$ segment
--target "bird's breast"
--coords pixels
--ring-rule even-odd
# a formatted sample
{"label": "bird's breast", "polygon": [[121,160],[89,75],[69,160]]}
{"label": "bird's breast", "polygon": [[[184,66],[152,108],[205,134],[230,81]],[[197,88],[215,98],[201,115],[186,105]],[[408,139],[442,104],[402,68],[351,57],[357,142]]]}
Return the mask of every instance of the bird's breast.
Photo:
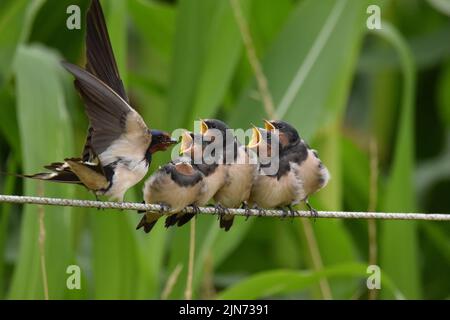
{"label": "bird's breast", "polygon": [[307,158],[300,166],[296,166],[295,169],[297,173],[303,182],[303,187],[305,191],[306,197],[314,193],[324,187],[328,183],[329,179],[329,173],[326,167],[324,166],[314,150],[309,149]]}
{"label": "bird's breast", "polygon": [[300,180],[293,170],[292,170],[287,173],[278,179],[276,176],[258,175],[252,187],[249,202],[251,204],[255,204],[263,208],[271,208],[288,205],[298,202],[303,195],[303,188]]}
{"label": "bird's breast", "polygon": [[198,205],[202,206],[208,203],[214,196],[217,192],[224,184],[226,179],[227,173],[227,169],[228,169],[226,165],[218,165],[214,172],[203,178],[205,185],[205,191],[198,200]]}
{"label": "bird's breast", "polygon": [[170,174],[159,172],[157,172],[147,181],[144,187],[144,199],[146,203],[159,204],[165,204],[170,206],[171,208],[170,212],[178,212],[187,206],[197,202],[198,198],[204,191],[204,181],[202,180],[195,184],[190,186],[182,186],[178,184],[171,178]]}
{"label": "bird's breast", "polygon": [[238,207],[245,201],[249,199],[253,183],[255,179],[256,171],[256,165],[250,164],[240,164],[238,163],[229,165],[225,184],[218,191],[213,198],[226,207]]}
{"label": "bird's breast", "polygon": [[138,162],[134,161],[129,161],[119,160],[116,165],[114,170],[114,174],[112,180],[111,186],[105,194],[110,197],[122,201],[125,193],[128,189],[132,187],[142,180],[145,176],[148,170],[148,164],[144,159]]}

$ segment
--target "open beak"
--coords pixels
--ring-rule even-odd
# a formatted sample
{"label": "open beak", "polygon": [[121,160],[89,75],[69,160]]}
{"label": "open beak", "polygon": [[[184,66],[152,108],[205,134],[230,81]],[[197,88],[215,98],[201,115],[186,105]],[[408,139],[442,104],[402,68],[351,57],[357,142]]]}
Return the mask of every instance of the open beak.
{"label": "open beak", "polygon": [[260,143],[262,139],[261,133],[259,129],[255,126],[253,126],[252,131],[252,136],[248,145],[247,146],[249,149],[257,147]]}
{"label": "open beak", "polygon": [[206,133],[208,130],[209,129],[208,126],[204,120],[201,120],[200,132],[202,135],[206,134]]}
{"label": "open beak", "polygon": [[264,120],[264,125],[266,130],[269,131],[274,131],[276,129],[274,125],[268,120],[264,119],[263,122]]}
{"label": "open beak", "polygon": [[192,149],[193,145],[193,139],[191,135],[188,131],[184,131],[182,135],[181,145],[180,150],[180,155],[181,155],[188,152]]}

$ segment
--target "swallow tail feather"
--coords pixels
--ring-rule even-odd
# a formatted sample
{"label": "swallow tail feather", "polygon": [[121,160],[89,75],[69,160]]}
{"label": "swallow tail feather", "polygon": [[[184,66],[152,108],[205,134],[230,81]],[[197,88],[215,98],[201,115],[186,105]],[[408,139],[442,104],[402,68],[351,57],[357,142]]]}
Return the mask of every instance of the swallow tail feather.
{"label": "swallow tail feather", "polygon": [[153,228],[160,217],[161,215],[154,213],[146,213],[142,218],[138,225],[137,224],[136,230],[143,228],[146,233],[149,233]]}
{"label": "swallow tail feather", "polygon": [[234,216],[230,215],[225,215],[221,217],[220,218],[220,228],[222,228],[226,231],[229,231],[233,224],[234,220]]}

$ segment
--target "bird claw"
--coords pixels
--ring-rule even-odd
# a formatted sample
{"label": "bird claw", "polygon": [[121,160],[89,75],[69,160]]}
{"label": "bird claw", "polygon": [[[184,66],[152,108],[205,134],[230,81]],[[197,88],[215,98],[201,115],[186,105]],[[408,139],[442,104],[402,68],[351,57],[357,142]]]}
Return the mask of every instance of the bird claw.
{"label": "bird claw", "polygon": [[315,219],[319,216],[317,210],[316,210],[310,205],[308,201],[305,202],[305,203],[308,208],[310,212],[311,217],[315,218],[314,219],[315,222],[317,220]]}
{"label": "bird claw", "polygon": [[166,212],[170,210],[170,206],[166,205],[168,204],[161,203],[159,205],[160,207],[159,212],[160,214],[164,214]]}
{"label": "bird claw", "polygon": [[215,210],[217,215],[218,213],[218,218],[223,217],[224,215],[229,213],[229,210],[225,207],[223,206],[219,203],[215,205]]}
{"label": "bird claw", "polygon": [[277,209],[283,212],[281,216],[279,217],[282,219],[286,218],[289,214],[289,210],[285,207],[277,207]]}
{"label": "bird claw", "polygon": [[[93,193],[95,198],[95,201],[99,202],[100,201],[101,201],[96,193]],[[105,210],[105,208],[99,207],[97,207],[97,208],[98,211],[103,210],[101,211]]]}
{"label": "bird claw", "polygon": [[193,212],[191,213],[197,214],[201,211],[200,210],[198,206],[194,204],[191,204],[190,206],[193,210]]}
{"label": "bird claw", "polygon": [[294,209],[293,208],[291,205],[288,205],[287,207],[291,216],[291,218],[294,218],[296,215],[296,210]]}
{"label": "bird claw", "polygon": [[258,210],[258,217],[265,216],[266,216],[266,210],[263,208],[256,206],[255,209]]}
{"label": "bird claw", "polygon": [[243,202],[242,207],[245,211],[244,215],[246,216],[245,221],[247,221],[251,215],[251,210],[247,203],[248,202]]}

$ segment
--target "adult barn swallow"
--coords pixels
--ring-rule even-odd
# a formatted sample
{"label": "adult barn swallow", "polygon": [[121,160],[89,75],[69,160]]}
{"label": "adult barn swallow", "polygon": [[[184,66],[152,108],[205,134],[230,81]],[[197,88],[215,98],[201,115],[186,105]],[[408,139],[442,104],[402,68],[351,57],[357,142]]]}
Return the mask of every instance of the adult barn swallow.
{"label": "adult barn swallow", "polygon": [[108,196],[110,199],[122,201],[126,191],[144,178],[147,172],[153,153],[160,150],[165,150],[177,141],[171,139],[169,134],[156,130],[149,130],[141,116],[113,90],[93,75],[75,65],[63,63],[64,67],[76,77],[75,84],[84,102],[91,127],[89,145],[89,156],[87,160],[81,159],[68,159],[63,163],[56,163],[46,167],[54,172],[31,175],[25,177],[59,182],[74,183],[83,185],[97,196],[102,195]]}
{"label": "adult barn swallow", "polygon": [[45,167],[53,172],[24,176],[32,178],[60,182],[80,184],[93,191],[95,195],[106,195],[111,199],[122,200],[127,189],[133,186],[143,178],[147,172],[152,155],[155,151],[164,150],[176,142],[170,138],[169,134],[158,130],[149,130],[142,118],[131,106],[117,68],[102,10],[98,0],[93,0],[87,14],[86,51],[87,58],[86,71],[70,63],[63,63],[64,67],[75,76],[75,86],[84,101],[90,124],[82,157],[68,159],[63,163],[54,163]]}
{"label": "adult barn swallow", "polygon": [[[217,204],[225,208],[238,208],[242,206],[247,206],[247,202],[250,196],[251,188],[257,174],[257,163],[251,161],[251,155],[248,149],[238,141],[236,137],[232,135],[231,131],[225,123],[216,119],[207,119],[202,121],[201,129],[204,136],[208,136],[209,130],[214,129],[219,130],[226,141],[223,142],[223,158],[224,162],[219,165],[226,168],[226,180],[222,187],[215,193],[214,198]],[[220,227],[227,231],[231,228],[234,219],[233,215],[226,214],[226,210],[224,210],[220,217]]]}
{"label": "adult barn swallow", "polygon": [[138,225],[137,229],[143,227],[146,233],[150,232],[160,217],[168,214],[169,216],[166,220],[166,227],[170,226],[172,221],[179,222],[183,222],[182,217],[183,215],[180,211],[191,204],[194,208],[198,206],[198,202],[201,197],[206,191],[206,187],[203,174],[191,165],[191,159],[187,158],[179,158],[165,165],[155,172],[146,182],[143,191],[145,203],[158,204],[165,208],[159,212],[150,212],[146,213]]}
{"label": "adult barn swallow", "polygon": [[[299,135],[296,129],[286,122],[277,120],[273,121],[265,120],[265,129],[259,129],[260,133],[265,133],[253,139],[258,142],[251,147],[258,147],[264,140],[260,136],[268,136],[275,140],[279,147],[279,155],[270,155],[279,160],[279,167],[277,173],[268,175],[260,174],[252,189],[251,196],[251,202],[262,208],[287,207],[292,212],[291,206],[303,201],[307,205],[312,215],[318,214],[310,205],[308,201],[308,197],[322,188],[328,183],[330,176],[327,169],[320,160],[316,151],[311,149]],[[264,170],[263,166],[260,170]]]}

